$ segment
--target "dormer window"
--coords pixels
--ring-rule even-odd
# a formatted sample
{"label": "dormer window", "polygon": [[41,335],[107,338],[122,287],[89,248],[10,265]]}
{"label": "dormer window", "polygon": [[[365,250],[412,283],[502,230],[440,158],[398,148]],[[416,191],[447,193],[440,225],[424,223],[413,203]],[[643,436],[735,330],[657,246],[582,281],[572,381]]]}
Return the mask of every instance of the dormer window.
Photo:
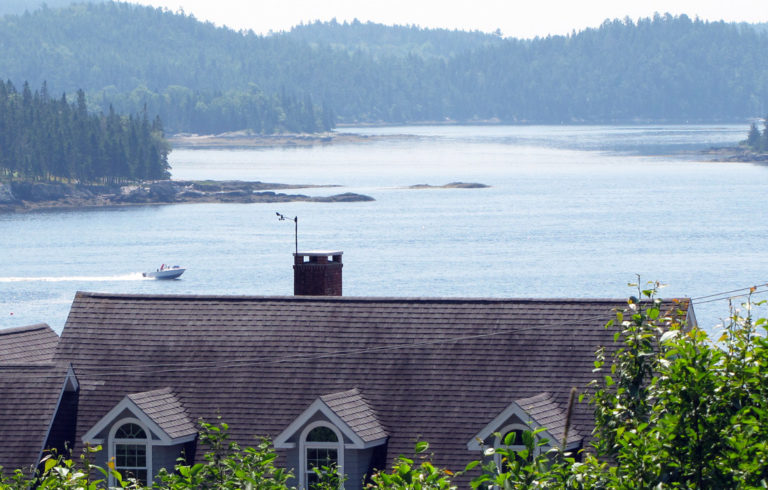
{"label": "dormer window", "polygon": [[[371,463],[374,452],[387,443],[387,434],[380,425],[376,413],[357,389],[353,388],[347,391],[321,395],[290,423],[274,440],[274,448],[288,450],[287,459],[296,470],[296,487],[309,490],[319,481],[313,469],[336,466],[339,477],[344,476],[350,482],[362,482]],[[345,459],[353,462],[345,469]]]}
{"label": "dormer window", "polygon": [[138,424],[138,420],[132,420],[115,426],[114,432],[110,439],[110,457],[114,460],[115,468],[124,479],[135,478],[142,486],[146,486],[149,480],[148,476],[151,472],[151,453],[148,449],[149,443],[146,430]]}
{"label": "dormer window", "polygon": [[[520,424],[514,424],[504,428],[499,432],[500,436],[496,438],[494,446],[496,448],[506,447],[508,449],[516,451],[525,449],[525,446],[523,442],[523,433],[527,430],[531,430],[531,429]],[[504,443],[509,435],[511,438],[511,444],[505,445]],[[511,434],[515,434],[512,438]]]}
{"label": "dormer window", "polygon": [[[552,447],[565,447],[566,451],[576,450],[581,446],[583,438],[575,428],[566,429],[567,417],[565,412],[550,393],[545,392],[528,398],[519,399],[511,403],[467,443],[467,449],[480,451],[491,446],[497,449],[503,447],[515,451],[524,450],[523,435],[526,431],[539,431],[536,439],[546,439],[546,443],[540,447],[537,442],[535,450],[537,454]],[[504,445],[505,437],[511,433],[516,435],[509,445]]]}
{"label": "dormer window", "polygon": [[305,476],[304,481],[304,488],[310,489],[319,482],[317,474],[314,472],[314,468],[331,467],[337,467],[339,475],[343,475],[343,452],[342,437],[335,428],[319,422],[310,425],[304,430],[302,439],[304,459],[302,465],[302,472]]}
{"label": "dormer window", "polygon": [[[185,444],[192,442],[197,436],[197,429],[179,400],[170,388],[161,389],[127,395],[89,429],[83,437],[83,442],[95,445],[100,444],[107,448],[106,455],[97,454],[95,463],[102,466],[111,461],[123,479],[134,478],[143,486],[152,485],[157,470],[164,466],[171,468],[175,460],[183,454]],[[114,478],[109,476],[109,487],[115,484]]]}
{"label": "dormer window", "polygon": [[[499,436],[495,437],[494,442],[494,449],[498,449],[503,448],[514,452],[508,455],[509,458],[520,458],[516,453],[527,448],[523,441],[523,432],[533,430],[521,424],[511,424],[503,428],[498,432]],[[506,470],[504,461],[499,453],[495,451],[494,456],[494,460],[497,467],[502,470]],[[509,440],[509,444],[504,443]]]}

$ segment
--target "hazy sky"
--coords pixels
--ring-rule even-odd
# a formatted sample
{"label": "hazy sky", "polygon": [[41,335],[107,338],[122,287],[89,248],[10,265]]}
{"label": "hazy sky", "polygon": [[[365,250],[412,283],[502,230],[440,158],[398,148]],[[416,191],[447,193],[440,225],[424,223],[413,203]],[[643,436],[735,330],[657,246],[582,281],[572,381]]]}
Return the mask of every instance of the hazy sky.
{"label": "hazy sky", "polygon": [[566,33],[600,25],[604,19],[650,17],[654,12],[680,14],[711,20],[768,22],[768,0],[470,0],[189,0],[130,0],[141,4],[168,8],[176,12],[180,7],[197,18],[236,29],[252,29],[258,33],[286,30],[300,23],[335,18],[340,21],[356,19],[387,24],[412,25],[491,32],[500,29],[505,36],[522,38]]}

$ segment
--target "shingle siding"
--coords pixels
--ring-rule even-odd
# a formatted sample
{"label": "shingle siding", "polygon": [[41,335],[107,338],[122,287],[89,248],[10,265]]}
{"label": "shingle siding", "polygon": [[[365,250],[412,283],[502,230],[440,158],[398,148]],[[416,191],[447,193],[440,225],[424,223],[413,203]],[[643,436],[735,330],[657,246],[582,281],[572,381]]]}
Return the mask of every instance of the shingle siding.
{"label": "shingle siding", "polygon": [[370,448],[365,450],[345,450],[344,472],[348,480],[344,488],[361,488],[365,478],[370,470],[370,463],[374,449]]}

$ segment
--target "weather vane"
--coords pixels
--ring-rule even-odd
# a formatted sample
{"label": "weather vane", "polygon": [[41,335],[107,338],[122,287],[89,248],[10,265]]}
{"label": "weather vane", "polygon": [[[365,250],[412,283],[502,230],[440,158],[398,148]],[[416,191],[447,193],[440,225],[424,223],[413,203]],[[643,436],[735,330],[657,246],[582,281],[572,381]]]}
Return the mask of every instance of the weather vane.
{"label": "weather vane", "polygon": [[293,218],[289,218],[278,212],[275,213],[278,217],[280,221],[286,220],[289,221],[294,221],[295,225],[295,252],[298,253],[298,217],[296,216]]}

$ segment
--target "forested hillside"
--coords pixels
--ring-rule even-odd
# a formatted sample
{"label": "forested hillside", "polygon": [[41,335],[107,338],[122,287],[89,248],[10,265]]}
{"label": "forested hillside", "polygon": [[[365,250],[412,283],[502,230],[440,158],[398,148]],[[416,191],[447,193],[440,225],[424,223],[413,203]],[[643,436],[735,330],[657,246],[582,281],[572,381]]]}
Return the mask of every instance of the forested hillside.
{"label": "forested hillside", "polygon": [[307,43],[315,47],[325,46],[342,50],[352,53],[359,51],[375,57],[416,55],[424,58],[441,57],[446,59],[470,50],[503,44],[503,39],[498,35],[491,35],[477,31],[470,32],[444,29],[423,29],[405,26],[390,26],[358,21],[338,23],[335,19],[329,22],[317,22],[295,26],[289,33],[280,34]]}
{"label": "forested hillside", "polygon": [[[26,11],[32,12],[40,8],[58,8],[68,6],[76,2],[73,0],[2,0],[0,3],[0,15],[13,14],[22,14]],[[90,0],[94,3],[109,1],[110,0]]]}
{"label": "forested hillside", "polygon": [[570,35],[530,40],[503,39],[496,35],[359,23],[316,23],[297,27],[290,32],[263,36],[221,28],[186,15],[123,3],[101,3],[35,11],[29,15],[0,18],[0,78],[39,87],[46,80],[51,91],[71,92],[81,87],[89,94],[89,108],[105,112],[111,103],[118,112],[159,114],[169,131],[214,132],[249,128],[259,132],[291,131],[308,132],[330,129],[337,122],[486,121],[552,123],[589,122],[695,122],[740,121],[765,114],[768,105],[768,33],[750,26],[693,20],[685,16],[658,15],[651,19],[606,21],[602,26]]}

